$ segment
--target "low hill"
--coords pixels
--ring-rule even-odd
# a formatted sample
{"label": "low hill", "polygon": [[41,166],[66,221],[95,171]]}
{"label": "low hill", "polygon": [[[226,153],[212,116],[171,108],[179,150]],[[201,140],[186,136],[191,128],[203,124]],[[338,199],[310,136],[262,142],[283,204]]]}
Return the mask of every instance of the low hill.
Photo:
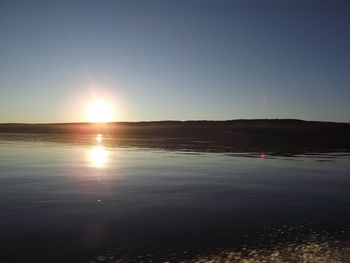
{"label": "low hill", "polygon": [[234,146],[238,149],[242,148],[251,150],[268,149],[274,150],[279,149],[283,151],[284,149],[303,148],[314,151],[350,151],[350,123],[323,122],[313,121],[306,121],[290,119],[261,119],[259,120],[239,120],[217,121],[167,121],[145,122],[124,122],[102,123],[70,123],[48,124],[0,124],[0,132],[5,133],[22,133],[75,134],[96,134],[100,133],[119,138],[150,139],[175,139],[205,141],[214,141],[228,147]]}

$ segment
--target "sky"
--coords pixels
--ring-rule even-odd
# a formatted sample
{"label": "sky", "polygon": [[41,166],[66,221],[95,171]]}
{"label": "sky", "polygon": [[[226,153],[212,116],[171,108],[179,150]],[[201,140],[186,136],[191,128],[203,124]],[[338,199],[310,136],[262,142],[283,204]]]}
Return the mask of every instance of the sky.
{"label": "sky", "polygon": [[39,1],[1,1],[0,2],[0,122],[24,122],[35,123],[87,121],[86,105],[97,99],[106,101],[113,106],[113,121],[191,120],[212,120],[280,118],[350,122],[350,30],[350,5],[349,1],[295,0],[274,1],[248,0],[213,1],[199,0],[153,0]]}

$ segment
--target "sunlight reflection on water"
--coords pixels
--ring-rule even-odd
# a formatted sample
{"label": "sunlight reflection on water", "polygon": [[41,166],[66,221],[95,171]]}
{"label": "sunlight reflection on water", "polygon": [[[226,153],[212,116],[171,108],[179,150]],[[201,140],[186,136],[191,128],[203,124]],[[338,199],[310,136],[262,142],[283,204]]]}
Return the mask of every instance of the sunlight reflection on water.
{"label": "sunlight reflection on water", "polygon": [[99,168],[101,168],[105,166],[106,165],[107,157],[107,153],[103,146],[96,146],[91,149],[91,162],[92,166]]}
{"label": "sunlight reflection on water", "polygon": [[100,143],[103,141],[103,137],[102,134],[98,134],[96,137],[96,141],[99,143]]}
{"label": "sunlight reflection on water", "polygon": [[102,140],[103,142],[103,138],[102,134],[98,134],[96,137],[96,140],[99,145],[93,147],[90,152],[90,159],[92,167],[101,168],[105,167],[107,160],[107,152],[103,146],[101,144]]}

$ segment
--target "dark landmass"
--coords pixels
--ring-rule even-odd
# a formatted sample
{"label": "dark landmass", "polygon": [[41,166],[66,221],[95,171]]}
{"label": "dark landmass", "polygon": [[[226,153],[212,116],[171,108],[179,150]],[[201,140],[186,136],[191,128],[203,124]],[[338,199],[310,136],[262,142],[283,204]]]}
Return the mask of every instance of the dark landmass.
{"label": "dark landmass", "polygon": [[238,152],[255,151],[292,153],[299,152],[322,152],[333,151],[346,152],[350,151],[350,123],[345,123],[310,121],[306,121],[290,119],[263,119],[259,120],[239,120],[217,121],[168,121],[146,122],[124,122],[102,123],[71,123],[49,124],[0,124],[0,133],[58,134],[68,135],[94,135],[100,133],[107,137],[112,136],[121,140],[134,139],[149,139],[151,144],[161,144],[163,148],[178,148],[185,147],[190,148],[217,149],[227,152]]}

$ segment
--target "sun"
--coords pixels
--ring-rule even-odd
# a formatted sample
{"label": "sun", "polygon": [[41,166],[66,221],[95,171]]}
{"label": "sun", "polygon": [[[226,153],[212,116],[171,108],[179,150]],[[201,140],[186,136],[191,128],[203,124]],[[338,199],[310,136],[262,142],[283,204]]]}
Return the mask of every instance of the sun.
{"label": "sun", "polygon": [[99,100],[100,101],[95,101],[88,105],[87,110],[87,116],[90,122],[111,122],[113,118],[113,112],[112,108],[107,102]]}

